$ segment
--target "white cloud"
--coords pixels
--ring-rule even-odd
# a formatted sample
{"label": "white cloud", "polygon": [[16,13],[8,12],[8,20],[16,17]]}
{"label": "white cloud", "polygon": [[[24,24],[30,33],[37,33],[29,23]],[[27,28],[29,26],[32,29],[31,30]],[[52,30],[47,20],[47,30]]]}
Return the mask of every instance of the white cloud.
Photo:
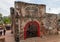
{"label": "white cloud", "polygon": [[48,10],[47,11],[47,12],[52,13],[54,13],[59,14],[60,12],[60,8],[52,8]]}
{"label": "white cloud", "polygon": [[53,0],[56,1],[60,1],[60,0]]}
{"label": "white cloud", "polygon": [[3,15],[4,16],[8,16],[10,11],[10,7],[14,6],[14,0],[1,0],[0,3],[0,11]]}

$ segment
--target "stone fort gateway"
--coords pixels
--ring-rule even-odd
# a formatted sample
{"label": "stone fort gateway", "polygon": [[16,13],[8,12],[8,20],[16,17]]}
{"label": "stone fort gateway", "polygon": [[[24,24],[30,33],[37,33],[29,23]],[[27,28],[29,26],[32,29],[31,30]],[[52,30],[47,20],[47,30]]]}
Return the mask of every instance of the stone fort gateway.
{"label": "stone fort gateway", "polygon": [[55,14],[50,13],[46,13],[46,5],[44,4],[35,4],[23,2],[15,1],[14,8],[12,6],[10,9],[11,16],[12,22],[12,30],[14,34],[14,37],[17,38],[17,37],[21,39],[19,40],[26,39],[33,37],[39,37],[43,34],[44,35],[48,35],[52,34],[53,35],[57,33],[57,15]]}

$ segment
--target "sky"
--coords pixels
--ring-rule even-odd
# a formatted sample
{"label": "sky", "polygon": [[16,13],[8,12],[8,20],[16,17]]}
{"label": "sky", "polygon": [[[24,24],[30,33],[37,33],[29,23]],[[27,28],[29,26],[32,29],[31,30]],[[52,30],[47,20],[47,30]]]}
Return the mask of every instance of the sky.
{"label": "sky", "polygon": [[14,1],[21,1],[29,3],[41,4],[45,4],[46,6],[46,12],[48,13],[52,13],[59,14],[60,12],[60,0],[0,0],[0,13],[2,13],[4,17],[5,16],[11,15],[10,14],[10,7],[14,7]]}

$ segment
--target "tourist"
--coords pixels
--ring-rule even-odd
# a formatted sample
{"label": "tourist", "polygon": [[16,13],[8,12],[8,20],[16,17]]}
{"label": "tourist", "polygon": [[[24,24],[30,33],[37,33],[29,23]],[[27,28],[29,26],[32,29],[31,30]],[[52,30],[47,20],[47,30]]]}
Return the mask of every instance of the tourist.
{"label": "tourist", "polygon": [[5,27],[3,31],[4,35],[6,34],[6,30]]}
{"label": "tourist", "polygon": [[6,31],[4,28],[4,34],[5,36]]}

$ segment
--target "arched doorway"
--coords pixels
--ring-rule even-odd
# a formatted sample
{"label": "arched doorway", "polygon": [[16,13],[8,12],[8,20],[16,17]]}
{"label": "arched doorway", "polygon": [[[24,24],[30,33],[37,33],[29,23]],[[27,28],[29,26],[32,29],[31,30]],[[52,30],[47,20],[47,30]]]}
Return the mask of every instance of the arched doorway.
{"label": "arched doorway", "polygon": [[34,21],[30,21],[25,25],[24,30],[24,39],[31,37],[39,37],[40,35],[40,27],[38,22]]}

